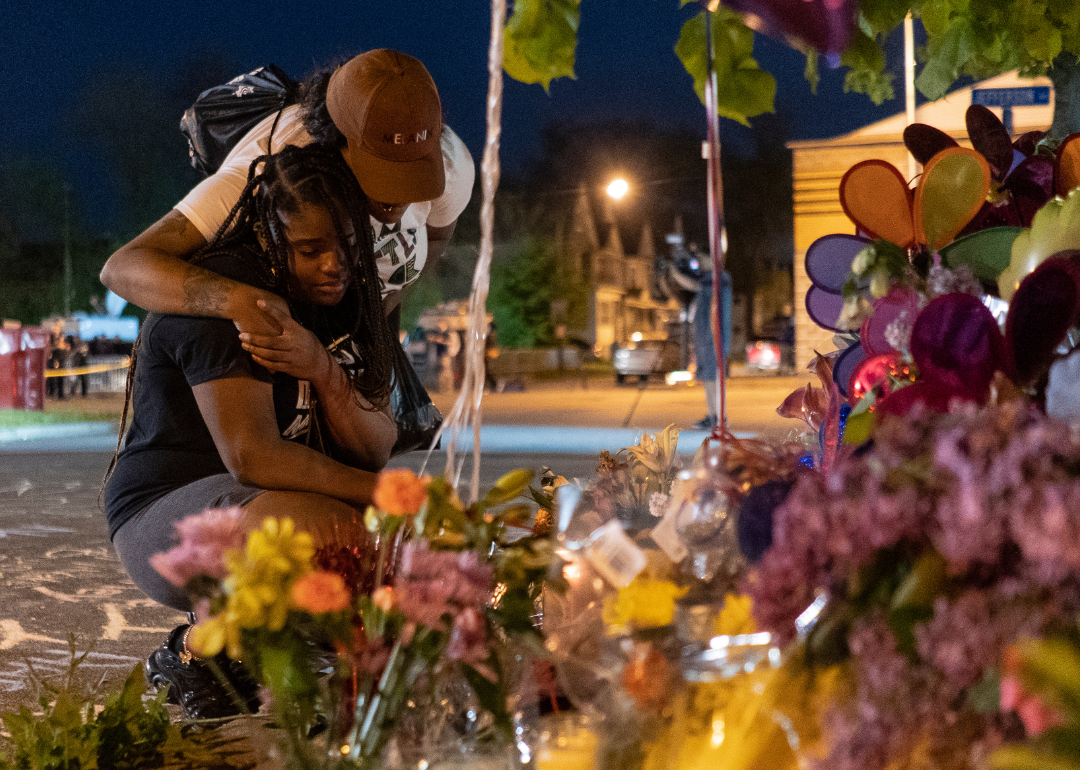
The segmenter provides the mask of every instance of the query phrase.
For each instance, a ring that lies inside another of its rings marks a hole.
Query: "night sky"
[[[483,142],[489,7],[484,0],[365,0],[292,3],[239,0],[195,1],[7,0],[0,30],[0,96],[7,111],[0,123],[0,155],[32,153],[59,160],[74,176],[81,205],[92,214],[103,187],[94,183],[90,152],[70,118],[77,95],[103,74],[119,67],[138,67],[151,76],[166,78],[194,54],[216,52],[236,66],[236,74],[273,61],[298,80],[318,65],[374,47],[396,48],[424,60],[440,89],[446,121],[460,134],[478,161]],[[691,81],[672,51],[681,26],[697,6],[678,8],[678,0],[583,0],[575,81],[554,81],[549,96],[540,88],[506,80],[502,158],[510,174],[525,169],[538,152],[543,127],[553,121],[613,117],[638,119],[666,128],[691,127],[704,133],[704,110],[692,90]],[[804,57],[780,44],[759,37],[755,56],[778,80],[777,109],[791,139],[821,138],[846,132],[904,108],[899,98],[877,109],[863,95],[843,94],[841,72],[822,69],[822,81],[816,98],[803,78]],[[735,149],[747,147],[747,132],[724,120],[724,136]]]

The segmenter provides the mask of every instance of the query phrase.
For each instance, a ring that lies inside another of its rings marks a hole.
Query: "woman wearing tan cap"
[[[441,101],[431,76],[419,60],[397,51],[378,49],[359,55],[334,71],[315,74],[301,89],[301,103],[285,108],[274,126],[276,114],[255,125],[230,153],[219,170],[197,186],[165,216],[112,255],[101,272],[101,282],[126,300],[154,312],[210,316],[232,319],[242,331],[267,332],[275,327],[255,305],[260,299],[284,310],[278,297],[190,264],[187,259],[214,238],[246,184],[248,167],[255,158],[286,145],[302,146],[314,142],[339,148],[369,200],[378,267],[386,310],[391,313],[400,303],[400,291],[416,279],[427,264],[441,256],[470,197],[475,174],[473,160],[461,140],[442,121]]]

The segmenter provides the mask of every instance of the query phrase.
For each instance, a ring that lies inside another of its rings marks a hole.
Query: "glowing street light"
[[[616,200],[621,200],[627,193],[629,189],[628,182],[622,178],[616,178],[607,186],[606,191],[608,196]]]

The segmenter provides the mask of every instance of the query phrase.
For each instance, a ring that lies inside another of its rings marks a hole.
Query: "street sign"
[[[1050,86],[1033,86],[1029,87],[980,89],[972,89],[972,104],[990,107],[1044,106],[1050,104]]]
[[[1028,87],[980,89],[972,89],[972,104],[988,107],[1001,107],[1003,111],[1002,121],[1010,136],[1013,132],[1012,107],[1041,106],[1050,105],[1050,86],[1030,86]]]

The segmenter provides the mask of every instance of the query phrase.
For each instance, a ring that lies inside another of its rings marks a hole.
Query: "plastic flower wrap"
[[[679,469],[674,461],[678,433],[672,429],[657,438],[646,435],[639,446],[600,456],[599,478],[593,483],[560,484],[554,497],[558,575],[568,585],[564,592],[544,596],[544,631],[562,690],[586,714],[598,733],[597,766],[601,768],[642,768],[656,761],[654,749],[690,722],[673,722],[687,696],[686,665],[718,636],[736,638],[753,632],[748,599],[736,593],[748,562],[740,549],[739,521],[743,504],[754,490],[780,484],[782,493],[755,500],[752,530],[769,518],[797,471],[801,447],[775,447],[759,442],[733,440],[707,444],[686,468]],[[625,456],[625,476],[611,466]],[[635,515],[622,515],[633,501]],[[771,666],[766,642],[766,666]]]
[[[296,531],[291,520],[270,518],[243,540],[235,511],[209,512],[180,524],[181,546],[153,559],[166,576],[196,592],[207,613],[193,629],[190,640],[195,651],[208,658],[223,650],[249,667],[269,693],[275,723],[285,731],[281,748],[290,761],[304,767],[376,767],[391,748],[397,757],[454,736],[440,702],[469,703],[470,723],[511,742],[512,667],[507,665],[509,647],[526,636],[541,641],[531,618],[551,562],[551,542],[525,528],[532,508],[515,502],[530,482],[533,473],[519,470],[502,477],[481,501],[467,507],[443,479],[420,478],[407,469],[381,473],[370,508],[364,514],[373,554],[333,554],[345,575],[315,567],[317,559],[310,535]],[[462,691],[447,701],[446,687]],[[397,744],[393,740],[399,729],[407,732]],[[417,712],[406,731],[407,714]]]

